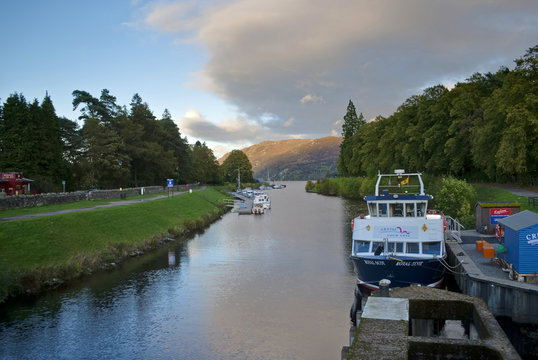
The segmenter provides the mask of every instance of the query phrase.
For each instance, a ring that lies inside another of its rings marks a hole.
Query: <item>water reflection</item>
[[[358,213],[351,203],[344,200],[305,193],[303,183],[287,183],[287,189],[271,191],[272,210],[261,216],[240,216],[231,213],[186,243],[176,243],[140,258],[130,260],[114,271],[84,279],[61,292],[46,295],[29,304],[20,303],[0,312],[0,358],[29,358],[34,359],[57,358],[201,359],[208,358],[231,359],[321,359],[338,358],[341,346],[348,341],[349,307],[353,300],[354,274],[349,258],[350,244],[349,220]]]

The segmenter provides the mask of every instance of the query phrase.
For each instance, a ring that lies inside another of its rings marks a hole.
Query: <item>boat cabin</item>
[[[389,195],[388,190],[384,190],[382,196],[366,196],[365,199],[368,205],[368,210],[370,217],[425,217],[427,210],[427,202],[432,197],[425,195],[401,195],[395,194]]]

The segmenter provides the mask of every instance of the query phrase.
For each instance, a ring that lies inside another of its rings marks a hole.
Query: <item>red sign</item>
[[[511,209],[509,208],[497,208],[493,209],[490,209],[490,215],[502,215],[507,216],[511,214]]]

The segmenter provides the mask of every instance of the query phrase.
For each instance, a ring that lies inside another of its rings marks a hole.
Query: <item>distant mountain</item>
[[[328,171],[331,175],[337,172],[337,161],[339,154],[342,137],[329,136],[317,139],[299,139],[275,141],[264,141],[258,144],[242,149],[241,149],[247,156],[253,167],[254,178],[261,180],[303,180],[323,178]],[[221,164],[228,157],[229,152],[218,160]]]

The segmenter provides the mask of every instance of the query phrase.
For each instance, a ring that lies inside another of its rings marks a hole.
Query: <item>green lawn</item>
[[[534,206],[528,204],[528,198],[524,196],[520,196],[513,194],[508,191],[495,187],[491,186],[476,184],[471,184],[475,189],[477,193],[477,198],[479,202],[499,202],[503,203],[512,202],[518,202],[520,205],[520,210],[530,210],[538,213],[538,206]]]
[[[151,201],[74,213],[0,222],[0,265],[7,266],[12,270],[27,270],[67,265],[79,257],[86,257],[109,252],[111,247],[115,248],[140,244],[157,234],[165,233],[171,228],[183,227],[183,222],[188,219],[194,220],[217,210],[214,204],[219,202],[226,196],[211,188],[202,191]]]

